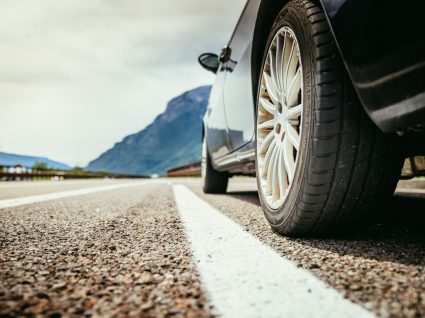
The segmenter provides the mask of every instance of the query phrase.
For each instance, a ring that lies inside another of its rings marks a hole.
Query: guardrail
[[[201,174],[201,161],[191,163],[187,164],[178,166],[168,170],[167,173],[167,177],[191,176],[200,176]]]
[[[119,174],[104,172],[89,172],[85,171],[77,172],[72,170],[66,171],[67,170],[44,169],[35,169],[27,167],[19,166],[0,166],[0,181],[19,180],[44,180],[53,179],[57,180],[72,179],[90,179],[113,178],[149,178],[148,176],[136,175]]]

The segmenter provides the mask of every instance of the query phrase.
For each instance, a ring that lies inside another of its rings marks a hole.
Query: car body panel
[[[425,29],[422,10],[423,0],[417,0],[404,3],[393,0],[320,0],[327,16],[344,62],[364,107],[371,118],[383,131],[392,131],[419,123],[421,118],[423,123],[425,110]]]
[[[255,126],[255,123],[252,91],[251,86],[251,75],[249,67],[245,67],[250,64],[250,52],[251,47],[250,45],[246,48],[245,53],[236,65],[233,72],[227,71],[226,80],[224,87],[224,99],[226,118],[230,135],[229,136],[232,150],[235,150],[246,144],[253,139]]]
[[[254,137],[255,121],[254,117],[255,113],[253,105],[251,70],[251,63],[252,41],[255,28],[255,23],[260,1],[248,1],[227,46],[231,52],[229,59],[226,63],[226,71],[227,73],[223,91],[226,116],[229,132],[229,136],[232,150],[236,150],[251,141]]]
[[[223,99],[223,85],[226,75],[226,74],[221,64],[211,91],[207,108],[204,118],[204,131],[208,150],[212,159],[213,167],[217,159],[230,152],[230,144]]]

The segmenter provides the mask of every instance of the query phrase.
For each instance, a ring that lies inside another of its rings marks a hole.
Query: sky
[[[30,1],[0,0],[0,151],[21,154],[43,156],[75,166],[84,166],[129,134],[140,131],[165,109],[167,101],[183,92],[202,85],[214,83],[214,75],[202,69],[197,63],[197,56],[204,52],[219,52],[229,39],[245,4],[246,0],[44,0]]]

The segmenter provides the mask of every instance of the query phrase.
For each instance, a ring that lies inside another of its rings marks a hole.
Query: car
[[[219,55],[212,53],[201,54],[197,60],[206,69],[216,74],[203,124],[202,168],[203,190],[207,193],[225,193],[229,178],[235,175],[255,175],[262,209],[273,230],[283,235],[298,236],[317,236],[357,229],[359,224],[381,208],[393,194],[401,173],[404,159],[409,156],[412,162],[425,152],[425,29],[422,22],[421,1],[415,1],[404,4],[391,0],[248,0],[230,39]],[[424,170],[415,166],[415,175],[423,174]]]

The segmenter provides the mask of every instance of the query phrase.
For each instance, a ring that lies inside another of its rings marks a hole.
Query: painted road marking
[[[173,185],[176,203],[189,240],[194,257],[204,286],[219,314],[225,317],[325,317],[329,318],[352,317],[375,317],[372,313],[345,299],[335,290],[328,287],[311,273],[306,270],[298,268],[295,263],[279,255],[272,249],[244,230],[237,224],[205,202],[183,185]]]
[[[141,182],[136,182],[130,183],[100,186],[82,189],[59,192],[46,194],[23,197],[11,199],[0,200],[0,209],[12,207],[46,201],[88,194],[104,191],[112,190],[121,188],[132,187],[150,184],[153,182],[151,181],[143,181]]]
[[[65,179],[67,180],[59,181],[44,180],[42,181],[28,181],[4,182],[0,182],[0,189],[6,189],[32,187],[55,187],[53,186],[59,187],[65,185],[84,185],[91,184],[93,185],[101,183],[110,182],[108,181],[98,179],[96,180],[71,180]]]

